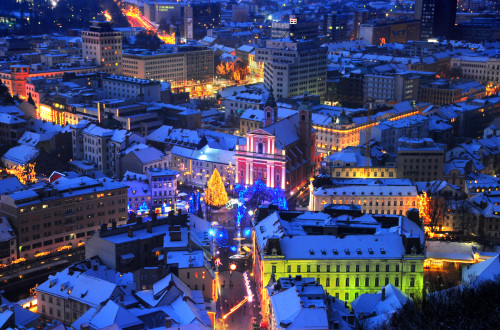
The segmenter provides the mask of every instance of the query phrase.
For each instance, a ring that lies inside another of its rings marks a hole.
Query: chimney
[[[113,230],[117,228],[117,224],[116,221],[113,221],[112,224],[112,228]]]
[[[385,288],[386,287],[382,288],[382,296],[381,301],[384,301],[385,299]]]
[[[90,330],[90,327],[88,323],[82,323],[80,327],[80,330]]]
[[[128,237],[132,238],[133,236],[133,230],[132,226],[129,226],[128,231]]]
[[[148,233],[152,233],[152,223],[151,221],[147,221],[146,223],[147,227],[147,231]]]
[[[165,328],[171,328],[173,324],[172,318],[168,317],[166,317],[165,320]]]
[[[93,268],[94,271],[97,271],[98,269],[98,265],[96,264],[94,264],[92,268]]]

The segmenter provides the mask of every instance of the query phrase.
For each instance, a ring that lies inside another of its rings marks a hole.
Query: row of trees
[[[418,302],[410,301],[400,309],[395,312],[387,325],[388,329],[492,329],[497,329],[500,318],[500,279],[498,278],[494,281],[483,282],[481,285],[467,286],[461,286],[433,293],[425,297],[424,301]]]
[[[216,68],[216,74],[221,77],[232,80],[238,82],[245,80],[249,73],[249,69],[247,64],[240,59],[235,60],[237,61],[231,62],[221,62]]]

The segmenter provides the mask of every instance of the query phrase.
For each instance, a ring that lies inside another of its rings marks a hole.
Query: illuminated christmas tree
[[[205,192],[205,204],[216,207],[220,207],[224,205],[228,202],[228,198],[227,193],[225,190],[223,182],[219,173],[216,168],[214,171],[210,179],[207,184],[207,188]]]

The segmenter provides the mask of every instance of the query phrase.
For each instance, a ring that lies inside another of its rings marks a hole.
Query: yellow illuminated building
[[[294,213],[296,217],[290,220],[293,215],[287,212],[274,212],[255,225],[253,234],[254,246],[254,270],[256,283],[264,318],[268,313],[268,300],[266,287],[271,279],[298,275],[315,278],[323,287],[328,294],[350,303],[361,294],[378,292],[381,288],[390,283],[411,297],[416,297],[422,294],[425,255],[423,245],[423,231],[407,218],[394,216],[402,227],[411,228],[411,232],[396,230],[387,230],[380,234],[375,234],[375,229],[380,230],[380,224],[368,214],[356,219],[350,219],[351,223],[343,223],[339,218],[333,219],[326,213]],[[354,234],[360,227],[374,234]]]

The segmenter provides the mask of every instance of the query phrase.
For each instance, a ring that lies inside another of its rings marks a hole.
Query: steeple
[[[273,108],[277,106],[277,104],[274,98],[273,93],[273,89],[271,86],[269,93],[267,100],[266,99],[265,107],[269,107]]]
[[[277,104],[274,98],[272,88],[271,88],[269,93],[268,98],[266,101],[264,109],[265,114],[264,123],[264,127],[270,126],[272,124],[276,122],[277,122],[278,116],[278,109]]]

